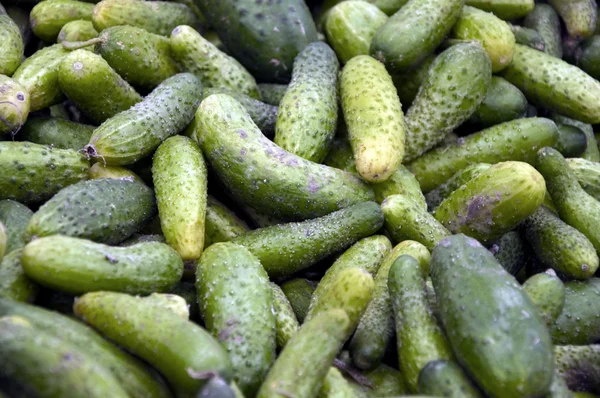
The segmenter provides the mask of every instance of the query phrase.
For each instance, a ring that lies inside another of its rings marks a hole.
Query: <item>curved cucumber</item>
[[[0,74],[0,137],[10,132],[13,136],[17,134],[25,123],[28,117],[30,109],[30,95],[23,85],[14,80]]]
[[[548,270],[545,272],[534,275],[526,280],[523,285],[524,290],[538,309],[545,322],[549,327],[553,325],[555,321],[562,311],[564,307],[565,299],[565,288],[563,282],[558,278],[553,270]]]
[[[65,42],[72,42],[85,41],[93,39],[98,37],[99,33],[95,30],[91,21],[87,20],[75,20],[67,23],[62,27],[58,35],[57,40],[58,43]]]
[[[442,396],[452,398],[482,398],[483,396],[467,375],[462,368],[452,361],[446,360],[436,360],[429,363],[423,368],[419,374],[418,381],[418,392],[421,394],[426,394],[434,396]]]
[[[273,296],[273,305],[275,313],[277,334],[276,335],[277,348],[281,350],[299,329],[299,323],[290,302],[283,291],[280,286],[271,282],[270,284]]]
[[[21,260],[22,250],[18,249],[6,254],[0,261],[0,296],[5,297],[12,300],[26,302],[33,302],[37,295],[39,289],[38,285],[26,276],[22,267]]]
[[[71,21],[78,20],[90,20],[95,5],[83,1],[69,0],[50,0],[40,2],[31,10],[30,17],[30,24],[34,34],[41,39],[50,43],[55,42],[63,25]]]
[[[36,117],[28,120],[19,133],[19,137],[26,141],[38,144],[52,146],[56,148],[66,149],[70,149],[78,151],[84,147],[89,141],[95,128],[94,126],[74,122],[65,119],[54,117]]]
[[[570,36],[578,40],[584,39],[592,35],[596,31],[597,15],[597,5],[595,0],[549,0],[548,3],[554,8],[564,21],[568,32]]]
[[[477,125],[484,127],[488,127],[520,118],[525,116],[528,104],[527,100],[521,91],[511,83],[500,77],[492,76],[490,86],[483,101],[470,117],[469,121]]]
[[[3,223],[7,230],[6,254],[21,248],[25,245],[25,230],[33,214],[33,212],[27,207],[18,202],[11,200],[2,200],[0,203],[0,222]]]
[[[24,45],[22,35],[18,26],[9,15],[0,12],[0,35],[3,39],[0,43],[0,54],[2,54],[2,60],[0,60],[0,74],[4,75],[11,76],[20,64],[24,54]]]
[[[533,29],[527,28],[517,25],[509,24],[510,27],[515,37],[516,43],[524,45],[541,51],[545,51],[545,42],[543,37],[537,31]]]
[[[536,5],[532,12],[525,17],[524,26],[527,28],[533,29],[539,33],[543,39],[544,45],[543,51],[558,58],[562,58],[563,54],[561,40],[561,26],[559,17],[553,7],[547,4],[536,4]]]

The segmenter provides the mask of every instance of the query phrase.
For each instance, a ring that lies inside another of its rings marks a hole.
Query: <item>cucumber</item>
[[[190,315],[188,305],[185,299],[175,294],[161,293],[153,293],[145,298],[150,302],[163,309],[175,313],[183,319],[188,320]]]
[[[247,95],[253,98],[260,98],[254,77],[234,58],[222,52],[190,26],[180,25],[170,32],[170,43],[174,58],[181,64],[183,68],[197,76],[205,87],[211,87],[229,90]],[[136,3],[137,0],[129,0]]]
[[[464,4],[471,6],[490,12],[502,19],[507,20],[511,20],[523,17],[530,13],[535,8],[534,0],[466,0]]]
[[[208,196],[207,201],[205,219],[205,234],[204,243],[205,247],[209,247],[213,243],[228,241],[249,231],[249,227],[230,210],[213,197]]]
[[[287,83],[291,74],[293,62],[296,55],[310,43],[318,40],[316,28],[309,10],[304,1],[296,0],[283,0],[275,2],[257,2],[253,0],[207,0],[198,3],[201,11],[209,23],[216,31],[226,47],[237,60],[261,82],[272,82]]]
[[[111,179],[119,179],[138,182],[143,183],[143,182],[139,176],[133,172],[123,167],[115,166],[105,166],[98,162],[93,164],[89,171],[89,176],[90,180],[110,178]]]
[[[234,238],[231,242],[244,246],[258,258],[270,277],[281,276],[288,276],[312,265],[329,255],[345,248],[355,242],[376,232],[383,225],[383,215],[379,206],[373,202],[364,202],[332,213],[326,216],[297,223],[281,224],[248,232],[241,236]],[[289,245],[290,241],[294,241],[294,245]]]
[[[539,32],[544,42],[544,48],[541,50],[547,53],[558,58],[562,58],[563,55],[561,41],[561,26],[559,17],[553,7],[547,4],[536,4],[535,7],[531,13],[527,15],[523,23],[526,28],[529,28]]]
[[[98,37],[99,33],[94,28],[92,22],[88,20],[75,20],[67,23],[62,27],[58,35],[57,40],[58,43],[67,42],[72,42],[85,41],[93,39]]]
[[[516,43],[524,45],[536,49],[540,51],[545,51],[545,47],[546,45],[543,37],[536,30],[523,27],[522,26],[509,24],[510,27],[515,37]]]
[[[566,159],[569,166],[575,175],[582,188],[591,196],[600,201],[600,165],[596,162],[579,158]]]
[[[254,124],[242,105],[227,95],[217,94],[204,99],[196,113],[196,117],[200,122],[202,134],[201,148],[208,161],[228,190],[243,204],[250,205],[258,211],[281,218],[294,219],[312,218],[325,215],[341,208],[372,199],[372,193],[366,184],[353,175],[340,170],[316,164],[289,153],[267,139]]]
[[[492,164],[510,160],[534,163],[536,153],[541,147],[554,145],[558,138],[557,126],[551,120],[543,118],[524,118],[500,124],[462,138],[455,144],[446,145],[436,148],[417,159],[407,164],[407,168],[414,174],[420,184],[422,190],[426,193],[438,186],[460,170],[470,165],[483,162]]]
[[[0,142],[0,199],[13,199],[24,203],[39,202],[46,200],[64,187],[86,179],[89,165],[84,156],[74,150],[58,149],[47,146],[24,142]]]
[[[12,136],[16,135],[27,120],[30,109],[30,96],[27,90],[15,80],[0,74],[0,137],[10,132]]]
[[[302,324],[308,311],[312,295],[318,285],[316,282],[301,278],[295,278],[297,279],[292,279],[286,282],[281,285],[283,291],[288,299],[299,322]]]
[[[596,79],[600,79],[600,68],[598,67],[598,63],[600,55],[600,35],[594,35],[582,43],[577,50],[575,54],[577,66]]]
[[[3,259],[5,254],[7,253],[6,250],[8,238],[6,226],[0,221],[0,261]]]
[[[550,117],[559,125],[567,125],[579,128],[585,135],[586,137],[587,146],[584,152],[579,157],[592,161],[596,162],[600,162],[600,152],[599,148],[598,143],[594,134],[593,127],[589,124],[554,113]]]
[[[129,396],[107,369],[97,364],[92,356],[78,349],[72,344],[59,338],[34,327],[24,318],[17,316],[8,316],[0,318],[0,374],[4,379],[21,386],[34,396],[45,396],[50,397],[67,396],[78,398],[106,397],[125,398]]]
[[[416,392],[419,374],[428,362],[443,359],[451,359],[453,355],[447,338],[434,317],[427,303],[423,273],[419,263],[416,259],[408,255],[402,255],[395,260],[389,271],[388,279],[389,293],[394,311],[395,325],[397,337],[397,348],[399,360],[399,366],[409,391]]]
[[[6,252],[7,254],[15,250],[22,248],[25,244],[25,230],[27,225],[33,214],[33,212],[27,207],[18,202],[11,200],[0,200],[0,221],[6,227],[7,233]]]
[[[504,270],[491,253],[474,239],[459,234],[443,239],[432,252],[431,265],[431,275],[442,322],[456,358],[467,370],[486,393],[496,397],[515,397],[540,396],[548,392],[553,376],[553,362],[552,343],[547,328],[534,305],[513,277]]]
[[[280,286],[271,282],[270,285],[273,296],[273,304],[276,320],[276,339],[277,347],[280,351],[294,335],[299,328],[299,323],[291,305],[285,294]]]
[[[545,322],[549,327],[553,325],[555,321],[562,311],[565,303],[565,288],[563,282],[558,278],[553,270],[549,268],[546,272],[537,274],[527,279],[523,285],[523,289],[527,294],[538,309],[540,314]]]
[[[486,163],[478,163],[467,167],[466,167],[455,174],[445,182],[430,192],[425,196],[427,203],[428,211],[433,211],[449,196],[465,184],[491,167],[493,165]]]
[[[164,81],[139,103],[107,120],[95,130],[88,144],[84,149],[88,156],[98,159],[109,165],[126,165],[131,164],[150,154],[167,138],[176,134],[189,124],[199,103],[202,90],[202,84],[194,75],[187,73],[180,73],[169,78]]]
[[[39,286],[26,276],[21,265],[21,258],[22,250],[18,249],[6,254],[0,261],[0,296],[5,297],[12,300],[24,302],[33,302],[38,294]]]
[[[556,364],[559,374],[566,382],[569,388],[578,391],[587,391],[591,393],[583,397],[593,397],[598,396],[592,394],[600,394],[600,360],[598,360],[600,353],[600,344],[591,344],[584,346],[556,345],[554,349],[556,360]]]
[[[578,68],[550,55],[522,45],[516,45],[516,49],[512,63],[501,73],[504,78],[519,88],[534,105],[541,106],[586,123],[600,123],[600,109],[596,105],[600,100],[600,83]]]
[[[491,68],[489,59],[482,47],[477,43],[462,43],[450,47],[438,56],[431,66],[420,90],[406,114],[406,153],[403,161],[409,161],[418,157],[441,142],[445,136],[468,119],[479,106],[484,99],[491,83]],[[469,68],[464,67],[469,64]]]
[[[99,124],[121,112],[125,111],[142,100],[141,96],[122,78],[109,65],[102,57],[86,50],[81,49],[72,52],[62,59],[59,69],[59,83],[62,91],[80,110],[94,122]]]
[[[416,97],[420,88],[427,77],[429,69],[435,60],[437,55],[431,54],[424,59],[419,65],[408,71],[398,72],[391,74],[392,79],[397,90],[398,95],[403,107],[405,110],[409,108]]]
[[[524,240],[517,231],[510,231],[503,235],[490,246],[490,250],[498,261],[511,275],[516,276],[525,264],[528,257],[528,248]]]
[[[257,85],[259,91],[261,100],[266,103],[272,105],[278,106],[281,101],[287,90],[288,86],[287,84],[265,83],[260,83]]]
[[[418,392],[421,394],[426,394],[434,396],[442,396],[452,398],[483,398],[482,394],[465,373],[455,362],[448,360],[436,360],[428,363],[421,371],[418,378]]]
[[[563,20],[566,26],[569,36],[577,40],[584,39],[593,35],[596,29],[597,19],[597,5],[595,0],[549,0],[548,3],[553,7]]]
[[[203,253],[196,268],[196,286],[200,309],[207,328],[227,351],[233,365],[234,379],[246,396],[254,396],[275,358],[276,340],[276,320],[273,310],[273,295],[267,274],[256,257],[243,247],[229,242],[215,243]]]
[[[170,311],[163,310],[144,298],[131,296],[123,293],[105,292],[95,292],[86,294],[78,298],[74,305],[75,314],[108,338],[150,363],[165,376],[173,388],[187,394],[193,394],[206,383],[206,379],[195,377],[209,371],[229,381],[232,375],[231,364],[226,351],[206,330]]]
[[[353,387],[350,383],[336,367],[330,367],[317,396],[317,398],[360,398],[361,396]]]
[[[0,13],[0,34],[3,38],[0,44],[0,54],[2,54],[2,59],[0,62],[0,74],[4,75],[11,76],[20,64],[24,54],[24,47],[23,38],[18,26],[12,18],[5,13]]]
[[[202,388],[197,396],[204,398],[236,398],[236,393],[232,387],[224,380],[217,376],[209,378],[205,386]]]
[[[549,398],[575,398],[576,396],[574,392],[570,391],[567,384],[565,379],[557,372],[559,371],[555,369],[555,371],[549,394],[546,396]]]
[[[94,126],[74,122],[60,118],[52,117],[35,117],[29,119],[20,131],[19,137],[26,141],[43,145],[49,145],[57,148],[79,150],[83,148],[88,142],[95,128]]]
[[[39,3],[31,9],[30,18],[30,24],[34,34],[39,38],[48,43],[56,42],[57,37],[61,29],[66,23],[76,20],[90,20],[92,16],[92,12],[94,5],[87,2],[72,0],[47,0]]]
[[[586,134],[580,128],[566,124],[557,124],[559,136],[559,138],[554,146],[564,157],[577,157],[585,154],[588,147]],[[596,144],[593,142],[592,146]]]
[[[403,159],[405,143],[405,128],[404,117],[396,91],[391,78],[383,65],[376,60],[367,55],[360,55],[349,61],[343,69],[340,81],[341,101],[344,117],[348,130],[348,135],[355,159],[356,168],[361,177],[369,182],[382,182],[388,180],[393,173],[397,170]]]
[[[267,398],[281,395],[282,390],[285,394],[299,398],[308,398],[317,396],[319,389],[329,370],[336,355],[341,349],[346,338],[351,331],[348,315],[342,309],[333,309],[322,313],[302,325],[283,350],[271,368],[258,393],[256,398]]]
[[[6,12],[0,12],[0,14],[7,14],[15,23],[19,29],[22,40],[23,46],[27,47],[31,41],[33,35],[29,21],[30,10],[16,5],[11,5],[6,6]]]
[[[527,111],[527,100],[521,91],[513,85],[501,77],[492,76],[490,86],[483,101],[473,113],[469,119],[470,122],[484,128],[516,119],[524,117]]]
[[[528,217],[542,204],[546,190],[544,179],[540,173],[528,163],[509,161],[494,165],[469,181],[459,189],[450,194],[435,210],[434,215],[436,219],[453,233],[465,233],[485,244],[492,242],[513,229],[522,221]]]
[[[388,16],[376,5],[361,1],[343,1],[335,6],[327,12],[324,29],[329,43],[335,51],[338,57],[343,64],[347,63],[350,59],[358,55],[368,55],[371,41],[376,31],[388,20]]]
[[[92,22],[96,30],[100,32],[110,27],[122,25],[128,25],[141,28],[149,32],[164,36],[168,36],[174,28],[180,25],[190,25],[198,29],[202,29],[203,24],[193,10],[186,5],[175,2],[163,1],[149,1],[139,2],[136,0],[102,0],[96,4],[91,15]]]
[[[292,78],[287,90],[279,105],[274,141],[278,145],[285,150],[300,157],[316,163],[321,163],[327,154],[336,131],[338,115],[337,92],[337,77],[339,69],[339,64],[334,51],[324,42],[314,42],[305,47],[294,60]]]

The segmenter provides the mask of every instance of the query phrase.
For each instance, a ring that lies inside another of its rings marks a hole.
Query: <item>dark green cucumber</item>
[[[580,185],[587,193],[595,198],[595,199],[600,201],[600,165],[596,162],[579,158],[574,158],[566,160],[569,166],[575,175]]]
[[[9,133],[14,137],[25,123],[28,117],[30,109],[30,93],[19,82],[4,75],[0,75],[0,137]]]
[[[235,381],[246,395],[254,396],[275,358],[276,340],[276,320],[273,310],[273,295],[267,274],[256,257],[242,246],[227,242],[215,243],[203,253],[196,268],[196,285],[200,308],[206,327],[227,351],[232,362]]]
[[[440,396],[452,398],[483,398],[482,394],[459,365],[452,361],[446,360],[436,360],[428,363],[421,371],[418,378],[418,392],[421,394],[426,394],[434,396]]]
[[[300,157],[320,164],[327,154],[336,131],[338,115],[337,91],[339,64],[335,52],[324,42],[314,42],[305,47],[294,60],[292,78],[287,90],[279,105],[274,142],[285,150]]]
[[[82,295],[73,306],[75,314],[108,338],[151,364],[165,376],[173,388],[186,394],[193,394],[206,383],[206,372],[217,374],[226,380],[230,380],[232,375],[230,360],[224,348],[203,328],[182,318],[173,312],[156,307],[152,302],[140,297],[136,297],[121,293],[105,292],[95,292]]]
[[[204,99],[195,115],[203,131],[201,147],[206,158],[229,191],[243,204],[250,205],[260,212],[287,219],[303,219],[321,216],[341,208],[372,199],[372,193],[368,186],[350,173],[311,162],[289,153],[266,138],[253,122],[241,104],[227,95],[217,94]]]
[[[273,296],[273,304],[276,320],[276,340],[278,349],[282,349],[293,336],[299,328],[299,323],[290,302],[283,291],[280,286],[271,282],[270,285]]]
[[[562,58],[561,30],[560,19],[553,7],[547,4],[536,4],[536,5],[532,12],[525,17],[524,26],[539,32],[544,42],[544,48],[541,50],[547,53],[558,58]]]
[[[516,43],[524,45],[541,51],[545,51],[545,42],[543,37],[536,30],[527,28],[517,25],[509,24],[510,27],[515,37]]]
[[[4,75],[11,76],[20,64],[24,54],[24,45],[23,38],[18,26],[10,16],[3,12],[4,13],[0,13],[0,35],[2,36],[2,40],[0,43],[0,54],[2,54],[2,60],[0,60],[0,74]]]
[[[483,101],[470,117],[470,122],[482,127],[488,127],[520,118],[525,116],[527,109],[527,100],[521,91],[513,85],[501,77],[492,76],[490,86]]]
[[[536,153],[541,147],[554,145],[558,137],[557,127],[551,120],[542,118],[525,118],[515,120],[491,127],[478,133],[461,138],[457,143],[436,148],[408,164],[407,168],[412,171],[419,182],[422,190],[426,193],[438,186],[460,170],[470,165],[483,162],[493,164],[498,162],[512,160],[534,163]]]
[[[465,4],[490,12],[505,20],[512,20],[523,17],[530,13],[534,8],[534,0],[466,0]]]
[[[542,395],[548,392],[553,376],[553,356],[550,336],[542,319],[534,305],[514,278],[504,270],[491,253],[474,239],[459,234],[443,239],[432,252],[431,275],[442,322],[453,350],[458,360],[488,394],[498,397],[524,397]]]
[[[24,47],[27,47],[31,41],[33,36],[29,20],[29,16],[30,10],[26,8],[22,7],[18,5],[13,5],[11,4],[6,6],[6,14],[15,22],[19,29],[22,39]]]
[[[377,59],[384,63],[390,72],[400,72],[416,66],[440,44],[459,18],[464,2],[463,0],[411,0],[397,12],[375,33],[370,46],[370,53]]]
[[[436,54],[431,54],[424,59],[419,65],[409,71],[393,73],[391,76],[395,86],[401,103],[402,103],[403,109],[407,109],[411,106],[428,74],[429,69],[436,58]]]
[[[67,23],[62,27],[58,35],[57,40],[58,43],[65,42],[72,42],[85,41],[93,39],[98,37],[99,33],[95,30],[91,21],[87,20],[75,20]]]
[[[59,149],[27,142],[0,142],[0,199],[11,199],[26,203],[44,201],[64,187],[86,179],[89,165],[84,156],[74,150]]]
[[[167,138],[176,134],[185,128],[192,119],[199,103],[202,92],[202,84],[194,75],[187,73],[180,73],[165,80],[142,101],[125,111],[118,114],[107,120],[95,130],[85,150],[88,155],[109,165],[126,165],[131,164],[150,154]]]
[[[90,20],[91,18],[94,5],[86,2],[73,0],[47,0],[39,3],[31,10],[30,17],[30,24],[34,34],[39,38],[50,43],[55,42],[61,29],[66,23],[76,20]]]
[[[30,220],[25,232],[27,240],[32,240],[36,238],[59,234],[87,239],[106,244],[116,244],[124,240],[142,228],[154,215],[156,211],[155,199],[152,190],[142,183],[137,181],[106,178],[79,182],[63,189],[40,207]]]
[[[39,286],[26,276],[21,265],[21,258],[22,250],[18,249],[6,254],[0,261],[0,296],[16,301],[27,302],[33,302],[38,294]]]
[[[563,282],[557,277],[555,272],[550,269],[545,272],[534,275],[526,280],[523,285],[523,289],[527,294],[538,309],[540,314],[547,325],[552,326],[557,318],[561,313],[563,309],[565,301],[565,288]]]
[[[312,295],[318,286],[317,282],[312,281],[302,278],[298,278],[296,279],[292,279],[286,282],[281,285],[283,291],[288,299],[299,322],[302,324],[308,311]]]
[[[515,276],[525,265],[528,255],[528,248],[524,240],[517,231],[510,231],[503,235],[490,246],[490,250],[498,261],[511,275]]]
[[[94,122],[99,124],[121,112],[126,110],[142,100],[141,96],[122,78],[109,65],[102,57],[86,50],[81,49],[73,52],[63,58],[59,70],[59,83],[62,90],[69,99],[86,115]]]
[[[0,200],[0,222],[3,223],[7,230],[6,254],[21,248],[25,245],[25,232],[27,225],[33,214],[33,212],[27,207],[18,202],[11,200]]]
[[[558,114],[554,113],[550,115],[558,126],[563,125],[569,125],[580,129],[585,134],[587,145],[583,153],[580,154],[580,157],[595,162],[600,162],[600,152],[598,143],[596,139],[592,125]]]
[[[318,393],[317,398],[332,398],[336,397],[353,398],[360,398],[361,396],[353,387],[350,382],[346,379],[338,369],[332,366],[329,370]]]
[[[564,157],[578,157],[584,154],[588,146],[586,133],[580,128],[566,124],[557,124],[559,136],[559,138],[554,146]]]
[[[491,167],[493,165],[486,163],[478,163],[467,167],[466,167],[455,174],[445,182],[425,195],[425,198],[427,202],[428,211],[433,211],[449,196],[455,191],[474,178]]]
[[[556,364],[559,374],[566,382],[569,388],[575,391],[586,391],[591,394],[584,397],[598,397],[592,394],[600,394],[600,344],[591,344],[585,346],[563,345],[556,345],[554,349],[556,360]]]
[[[371,202],[364,202],[332,213],[326,216],[297,223],[281,224],[252,231],[232,240],[231,242],[244,246],[257,256],[270,276],[287,276],[314,264],[328,255],[336,252],[363,238],[371,235],[383,225],[383,215],[378,204]],[[290,241],[294,241],[294,245],[289,245]]]
[[[234,213],[213,197],[208,196],[207,201],[205,220],[205,237],[204,241],[205,247],[209,247],[213,243],[228,241],[238,236],[245,234],[249,229],[247,225],[240,219]]]
[[[579,40],[589,37],[595,32],[597,20],[597,5],[595,0],[549,0],[548,3],[554,8],[564,21],[567,30],[570,37]]]
[[[207,0],[199,3],[199,7],[209,23],[217,32],[225,45],[232,55],[237,59],[259,80],[265,82],[287,82],[291,74],[294,57],[311,42],[317,41],[317,31],[309,10],[304,1],[296,0],[283,0],[275,2],[257,2],[253,0]]]
[[[479,43],[460,43],[449,48],[439,55],[429,69],[428,74],[411,106],[406,113],[406,153],[404,158],[405,162],[416,158],[437,145],[451,132],[469,118],[479,106],[484,99],[491,83],[491,66],[489,58]],[[470,65],[469,69],[464,67]]]
[[[57,397],[62,396],[69,396],[75,398],[87,398],[104,397],[125,398],[129,396],[109,370],[97,364],[94,357],[79,349],[72,344],[33,326],[24,318],[17,316],[8,316],[0,318],[0,377],[24,388],[33,396]]]
[[[598,65],[600,54],[600,35],[594,35],[582,43],[577,50],[575,54],[577,66],[596,79],[600,78],[600,68]]]
[[[57,148],[79,150],[83,148],[89,141],[95,128],[94,126],[73,122],[65,119],[53,117],[36,117],[28,120],[20,131],[19,138],[34,143],[44,145],[49,145]]]
[[[203,24],[193,10],[186,5],[171,1],[149,1],[139,2],[136,0],[101,0],[93,9],[91,15],[91,19],[95,28],[100,32],[110,27],[122,25],[128,25],[142,28],[149,32],[164,36],[168,36],[174,28],[180,25],[190,25],[197,29],[201,29]]]
[[[266,103],[271,105],[278,106],[285,93],[287,90],[288,86],[287,84],[265,83],[259,83],[258,88],[260,95],[261,100]]]

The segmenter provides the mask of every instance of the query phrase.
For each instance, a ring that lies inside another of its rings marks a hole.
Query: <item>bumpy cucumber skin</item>
[[[419,92],[406,114],[406,153],[404,158],[405,162],[416,158],[437,145],[452,131],[470,117],[484,99],[491,83],[491,66],[489,58],[479,43],[462,43],[453,46],[446,50],[438,56],[431,66]]]
[[[580,398],[593,397],[600,393],[600,355],[600,344],[591,344],[586,346],[563,345],[556,345],[554,349],[556,360],[556,364],[559,374],[566,382],[569,388],[575,391],[588,391],[589,395],[584,395]],[[581,397],[578,394],[573,396]]]
[[[523,289],[527,294],[538,309],[546,324],[550,327],[563,310],[565,299],[565,288],[563,283],[552,270],[534,275],[525,281],[523,285]]]
[[[67,0],[52,0],[41,2],[34,6],[30,14],[30,24],[34,34],[39,38],[49,43],[55,42],[61,29],[66,23],[76,20],[90,20],[91,18],[94,5],[83,1]]]
[[[266,103],[271,105],[278,106],[285,93],[287,90],[288,86],[287,84],[265,83],[260,83],[257,85],[259,91],[261,100]]]
[[[317,282],[312,281],[302,278],[295,278],[297,279],[292,279],[282,284],[281,286],[293,309],[299,322],[302,324],[308,311],[312,295],[318,286]]]
[[[86,50],[81,49],[73,52],[63,58],[59,70],[59,84],[66,96],[93,121],[99,124],[121,112],[126,110],[142,100],[141,96],[122,78],[116,73],[102,57]]]
[[[580,185],[587,193],[595,198],[595,199],[600,201],[600,165],[596,162],[579,158],[566,159],[569,166],[575,175]]]
[[[312,265],[321,259],[346,247],[362,238],[372,235],[383,225],[383,215],[379,205],[373,202],[364,202],[332,213],[325,216],[296,223],[281,224],[252,231],[232,240],[234,243],[244,246],[257,256],[270,276],[287,276]],[[290,240],[295,241],[294,245],[289,245]]]
[[[0,203],[0,222],[3,223],[7,230],[6,254],[21,248],[25,245],[25,230],[27,225],[33,214],[33,213],[29,208],[22,204],[13,200],[2,200]]]
[[[550,116],[558,125],[562,124],[572,126],[580,129],[585,134],[587,143],[586,149],[580,155],[581,158],[592,161],[596,162],[600,162],[600,152],[597,140],[596,139],[592,125],[555,113]]]
[[[0,43],[0,54],[2,54],[2,59],[0,62],[0,74],[4,75],[11,76],[20,64],[24,53],[24,45],[22,36],[18,26],[11,18],[11,17],[5,14],[0,14],[0,35],[2,36],[2,40]]]
[[[576,64],[588,74],[596,79],[600,78],[600,67],[598,67],[600,52],[600,35],[595,35],[583,42],[578,49],[576,53]]]
[[[193,373],[214,372],[229,381],[232,375],[230,360],[225,350],[206,330],[170,311],[164,311],[142,298],[114,292],[95,292],[82,295],[73,306],[75,314],[108,338],[147,361],[163,374],[175,388],[188,394],[193,394],[207,382],[193,377]]]
[[[131,181],[135,181],[143,183],[140,177],[132,171],[123,167],[115,166],[105,166],[99,162],[93,164],[89,171],[89,179],[91,180],[107,178],[114,179],[119,179]]]
[[[527,100],[521,91],[512,84],[500,77],[492,76],[490,86],[483,101],[470,117],[469,121],[477,125],[484,127],[488,127],[520,118],[525,116],[527,109]]]
[[[175,59],[180,62],[184,69],[196,75],[202,82],[204,86],[230,90],[244,94],[254,98],[259,98],[259,94],[255,79],[236,59],[224,53],[203,37],[192,27],[184,25],[179,25],[170,34],[170,43]]]
[[[526,162],[499,162],[480,174],[452,193],[435,210],[434,217],[453,233],[464,233],[476,239],[485,244],[491,242],[513,229],[522,221],[529,216],[542,204],[546,190],[544,179],[538,171]]]
[[[341,309],[334,309],[321,313],[314,317],[311,321],[304,323],[280,354],[277,360],[271,368],[258,393],[256,398],[268,398],[280,395],[282,391],[297,398],[307,398],[316,396],[326,375],[335,357],[341,348],[351,330],[348,315]],[[310,361],[302,359],[310,357]]]
[[[12,300],[26,302],[33,302],[37,294],[39,289],[37,284],[26,276],[21,265],[21,259],[22,250],[18,249],[6,254],[0,261],[0,296],[5,297]]]
[[[83,20],[77,20],[75,21],[71,21],[65,24],[61,29],[58,35],[57,40],[58,43],[65,42],[69,42],[86,41],[98,37],[99,33],[94,28],[91,21]]]
[[[86,398],[105,397],[125,398],[129,396],[115,378],[107,369],[97,364],[92,356],[78,349],[72,344],[59,338],[34,327],[24,318],[17,316],[7,316],[0,319],[0,372],[5,377],[22,386],[35,396],[68,396],[76,398]]]
[[[206,327],[227,351],[232,362],[235,381],[246,395],[251,396],[255,394],[275,358],[276,340],[276,320],[273,310],[273,296],[268,277],[257,258],[243,247],[227,242],[214,244],[204,252],[198,263],[196,270],[196,284],[198,300]]]
[[[166,79],[178,73],[179,68],[172,56],[172,52],[168,38],[148,32],[141,28],[125,25],[108,28],[101,32],[99,38],[100,42],[96,46],[96,52],[100,54],[116,72],[132,85],[148,91],[153,89]]]
[[[142,183],[137,181],[112,179],[99,179],[79,182],[63,189],[39,208],[28,224],[25,232],[27,240],[58,234],[88,239],[101,243],[116,244],[129,237],[140,229],[154,216],[156,209],[153,191]]]
[[[456,357],[487,393],[497,397],[522,397],[542,395],[548,391],[553,376],[552,343],[545,325],[536,308],[513,277],[509,275],[495,259],[492,254],[474,239],[459,234],[442,240],[432,253],[431,275],[440,312],[441,319]],[[502,328],[498,328],[498,322],[502,324]]]
[[[324,42],[314,42],[305,47],[294,60],[292,78],[287,90],[279,105],[274,142],[285,150],[300,157],[320,164],[327,154],[336,131],[338,115],[337,90],[337,80],[339,65],[335,52]]]
[[[346,63],[355,56],[360,55],[368,55],[370,43],[377,29],[383,25],[388,19],[387,15],[375,5],[362,1],[343,1],[328,11],[325,23],[325,32],[329,42],[342,63]]]
[[[510,160],[534,163],[537,150],[545,146],[553,146],[558,138],[557,126],[551,120],[542,118],[525,118],[504,123],[494,126],[475,134],[462,138],[455,144],[446,145],[435,149],[408,164],[407,168],[412,171],[419,182],[422,190],[426,193],[438,186],[460,170],[470,165],[483,162],[492,164]]]
[[[421,371],[418,378],[418,393],[436,396],[441,396],[453,398],[482,398],[483,396],[467,375],[462,368],[452,361],[446,360],[438,360],[429,362]]]
[[[60,118],[52,117],[36,117],[28,120],[18,134],[25,141],[43,145],[50,145],[57,148],[79,150],[83,148],[89,141],[95,128],[94,126],[74,122]]]
[[[228,241],[236,237],[244,234],[250,230],[248,226],[231,211],[213,197],[208,196],[207,201],[205,219],[205,237],[204,241],[205,247],[209,247],[213,243]]]
[[[427,203],[428,211],[433,211],[449,196],[455,191],[465,184],[491,167],[493,165],[486,163],[478,163],[467,167],[466,167],[455,174],[445,182],[432,191],[431,191],[425,196]]]
[[[181,136],[174,136],[164,141],[156,151],[153,157],[152,173],[162,231],[169,245],[175,249],[181,256],[183,260],[199,259],[204,247],[205,227],[205,218],[207,203],[207,171],[203,156],[199,148],[191,139]]]
[[[600,83],[578,68],[550,55],[522,45],[516,45],[513,61],[502,73],[503,77],[516,86],[535,104],[587,123],[600,123],[600,109],[597,105],[600,101]]]
[[[64,187],[86,179],[89,165],[84,156],[74,150],[58,149],[47,146],[24,142],[0,142],[0,199],[12,199],[25,203],[38,202],[46,200]]]
[[[30,94],[23,86],[16,81],[6,76],[0,75],[0,137],[7,133],[12,133],[12,135],[16,135],[27,119],[30,111]]]
[[[416,97],[423,82],[426,78],[430,67],[436,58],[436,54],[431,54],[424,59],[419,65],[408,71],[392,73],[391,76],[397,91],[400,100],[404,109],[408,109]]]
[[[458,19],[465,0],[411,0],[397,12],[375,33],[370,46],[370,54],[385,64],[392,73],[411,69],[416,66],[439,45],[452,28]]]
[[[542,36],[545,45],[542,51],[561,59],[563,54],[561,40],[561,28],[559,16],[551,6],[546,4],[537,4],[531,13],[527,15],[524,21],[524,26],[527,28],[533,29],[538,32]]]
[[[340,81],[341,101],[344,117],[348,130],[349,140],[353,150],[357,172],[366,180],[370,182],[382,182],[387,180],[398,168],[404,156],[405,138],[405,128],[404,117],[399,99],[391,78],[381,63],[367,55],[360,55],[349,61],[343,69]]]
[[[255,125],[241,104],[227,95],[217,94],[204,99],[195,115],[200,124],[202,141],[200,144],[205,156],[224,184],[237,200],[245,204],[250,205],[260,212],[287,219],[303,219],[321,216],[341,208],[372,199],[372,193],[366,184],[351,174],[343,171],[311,162],[289,153],[266,138]]]
[[[510,231],[503,235],[490,246],[490,250],[498,261],[511,275],[515,276],[523,267],[528,257],[527,248],[526,244],[518,231]]]
[[[192,119],[199,103],[202,92],[202,84],[194,75],[187,73],[180,73],[165,80],[139,103],[107,120],[95,130],[86,148],[87,154],[109,165],[126,165],[131,164],[151,153],[160,145],[163,140],[180,132]]]
[[[534,0],[466,0],[464,4],[471,6],[490,12],[505,20],[511,20],[523,17],[530,13],[534,8],[535,5]]]
[[[276,336],[277,348],[281,350],[299,329],[299,323],[290,302],[283,291],[280,286],[271,282],[270,285],[273,296],[273,304],[276,320],[276,326],[277,332]]]
[[[510,27],[515,37],[516,43],[524,45],[541,51],[545,51],[545,42],[543,37],[536,30],[523,27],[522,26],[509,24]]]
[[[548,3],[554,8],[564,21],[568,32],[570,36],[578,40],[584,39],[593,35],[596,29],[597,17],[597,8],[596,1],[592,0],[549,0]]]

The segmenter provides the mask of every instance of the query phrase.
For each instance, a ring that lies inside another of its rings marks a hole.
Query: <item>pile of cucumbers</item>
[[[465,398],[592,398],[600,395],[600,149],[600,23],[596,0],[170,0],[5,0],[0,5],[0,398],[387,398],[411,396]]]

